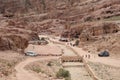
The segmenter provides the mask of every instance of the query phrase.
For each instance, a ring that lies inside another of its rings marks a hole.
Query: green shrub
[[[65,80],[72,80],[70,79],[72,78],[69,77],[65,78]]]
[[[43,37],[40,39],[43,41],[45,41],[45,38]]]
[[[38,73],[42,72],[41,68],[35,68],[34,66],[33,71],[34,71]]]
[[[57,78],[66,78],[70,77],[70,75],[69,71],[65,70],[61,68],[61,70],[60,68],[56,75]]]
[[[76,40],[75,45],[78,46],[79,44],[79,40]]]
[[[52,66],[51,62],[48,62],[47,66]]]

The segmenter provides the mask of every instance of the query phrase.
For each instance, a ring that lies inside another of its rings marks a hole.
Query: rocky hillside
[[[5,50],[9,50],[20,51],[20,52],[24,50],[28,45],[28,41],[35,40],[39,40],[38,35],[36,32],[29,30],[25,29],[24,26],[26,25],[20,24],[16,24],[10,20],[6,18],[4,18],[0,20],[0,50],[3,50],[1,51]]]
[[[104,20],[114,18],[119,18],[120,16],[120,1],[118,0],[35,0],[37,1],[31,0],[0,0],[0,36],[0,40],[2,44],[0,44],[1,48],[1,50],[12,49],[16,49],[16,48],[20,49],[24,49],[28,44],[26,43],[30,40],[34,40],[38,39],[37,34],[45,34],[60,35],[63,37],[75,38],[79,38],[81,42],[93,42],[102,39],[101,36],[113,34],[115,34],[119,32],[119,28],[117,24],[113,23],[104,22]],[[23,44],[19,44],[17,43],[22,43],[23,41]],[[7,43],[9,44],[5,44],[5,42]]]
[[[1,5],[0,6],[0,12],[5,15],[8,14],[18,15],[26,13],[29,13],[27,12],[36,14],[45,13],[49,13],[49,17],[52,18],[62,19],[70,21],[71,25],[72,24],[76,22],[83,21],[89,21],[98,20],[106,18],[109,18],[115,16],[119,16],[120,14],[120,4],[119,6],[120,2],[119,0],[51,0],[53,1],[45,0],[35,0],[37,1],[31,0],[0,0]]]

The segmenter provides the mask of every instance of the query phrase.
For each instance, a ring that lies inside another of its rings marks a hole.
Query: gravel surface
[[[69,71],[71,75],[71,79],[74,80],[92,80],[92,79],[89,75],[89,74],[84,67],[85,66],[80,66],[82,67],[66,67],[65,69]],[[65,63],[68,65],[84,65],[81,63]]]
[[[120,67],[115,67],[107,65],[101,64],[102,63],[97,63],[89,62],[89,64],[97,76],[103,80],[120,80]]]
[[[63,56],[76,56],[76,54],[65,46],[63,45],[58,45],[57,43],[58,47],[60,47],[63,51],[64,52]]]

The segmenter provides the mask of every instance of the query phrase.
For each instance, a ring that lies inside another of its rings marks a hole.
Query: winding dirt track
[[[17,80],[42,80],[38,77],[40,76],[38,76],[33,73],[31,73],[24,68],[25,66],[33,62],[39,61],[42,60],[55,59],[57,59],[57,57],[38,57],[36,58],[29,58],[22,62],[17,65],[16,66],[15,68],[16,72],[16,76]]]
[[[110,57],[106,58],[107,57],[98,57],[98,55],[96,54],[91,54],[85,51],[81,48],[77,47],[75,47],[69,46],[78,53],[78,55],[82,56],[89,55],[91,56],[90,59],[86,58],[84,58],[88,61],[100,63],[107,65],[109,65],[115,67],[120,67],[120,58],[118,59],[114,58],[114,59]],[[55,42],[59,42],[59,40],[55,39],[50,39]],[[120,22],[120,21],[119,20],[119,22]]]
[[[16,77],[17,79],[15,80],[41,80],[43,79],[39,79],[41,78],[37,75],[28,71],[25,69],[24,68],[25,66],[31,63],[42,60],[54,59],[58,59],[58,57],[38,57],[34,58],[29,58],[22,62],[17,65],[16,66],[15,68],[16,72]],[[75,51],[81,54],[79,55],[87,54],[88,54],[88,53],[79,48],[73,47],[74,50],[77,50]],[[97,58],[95,59],[100,60],[96,62],[100,62],[106,64],[107,64],[109,59],[106,59],[106,61],[102,61],[103,59],[102,57],[102,60]],[[108,64],[112,63],[111,65],[116,64],[114,63],[113,62],[115,61],[111,62]],[[92,60],[91,58],[92,62],[97,61],[94,59]],[[117,64],[119,63],[115,63]]]

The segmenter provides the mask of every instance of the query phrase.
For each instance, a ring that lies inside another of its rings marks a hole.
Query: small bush
[[[47,66],[52,66],[51,62],[48,62]]]
[[[38,73],[42,72],[41,68],[33,68],[33,72],[34,71]]]
[[[79,44],[79,40],[76,40],[75,45],[78,46]]]
[[[65,70],[61,68],[61,70],[60,68],[56,75],[57,78],[66,78],[70,77],[70,75],[69,71]]]
[[[40,39],[43,41],[45,41],[45,38],[43,37]]]

